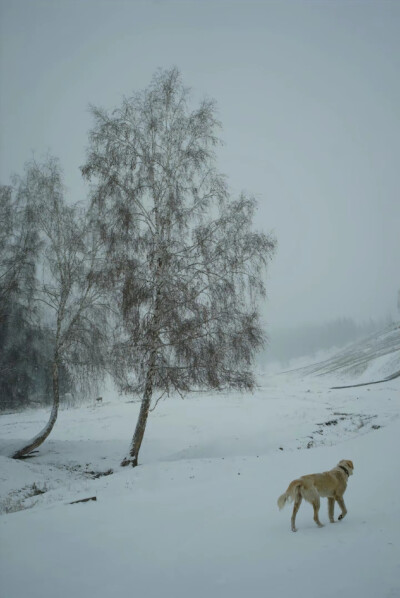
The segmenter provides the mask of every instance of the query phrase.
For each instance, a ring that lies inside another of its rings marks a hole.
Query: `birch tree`
[[[26,194],[34,208],[36,223],[42,242],[42,251],[40,255],[41,267],[37,275],[35,299],[42,307],[42,315],[47,328],[51,328],[53,339],[52,377],[53,407],[47,424],[35,437],[13,455],[14,458],[21,458],[40,446],[50,434],[56,421],[60,403],[59,376],[62,365],[68,372],[83,372],[90,376],[96,375],[105,368],[107,316],[107,297],[96,284],[96,270],[101,259],[101,245],[97,236],[92,230],[90,216],[77,204],[68,206],[64,199],[64,189],[61,169],[56,159],[50,158],[42,164],[33,162],[27,166],[25,175],[20,181],[20,192]]]
[[[151,405],[170,392],[185,393],[194,387],[220,390],[224,388],[252,389],[255,381],[252,369],[253,357],[264,341],[256,302],[265,294],[263,273],[275,247],[275,239],[251,228],[256,202],[243,194],[235,200],[230,197],[224,176],[217,171],[215,150],[220,141],[217,134],[220,126],[214,101],[205,98],[194,111],[189,108],[190,92],[183,85],[179,71],[174,69],[156,72],[149,87],[127,99],[113,113],[92,106],[94,124],[90,133],[87,160],[81,171],[92,184],[92,200],[98,211],[98,225],[108,253],[108,265],[103,281],[116,291],[116,301],[122,315],[123,327],[120,340],[114,347],[114,374],[121,388],[127,393],[141,393],[141,406],[129,450],[121,465],[136,466]]]

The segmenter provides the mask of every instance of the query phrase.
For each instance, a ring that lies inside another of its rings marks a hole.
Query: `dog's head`
[[[354,465],[353,467],[353,462],[350,460],[341,460],[338,464],[338,466],[342,466],[343,467],[348,471],[349,475],[353,475]]]

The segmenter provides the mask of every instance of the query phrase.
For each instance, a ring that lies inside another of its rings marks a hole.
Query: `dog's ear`
[[[352,470],[354,469],[353,462],[350,460],[346,460],[346,462],[348,465]]]

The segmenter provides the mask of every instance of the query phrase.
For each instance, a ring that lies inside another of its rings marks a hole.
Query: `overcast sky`
[[[233,194],[243,189],[259,198],[256,227],[275,232],[280,246],[268,275],[268,301],[264,310],[268,324],[277,326],[321,322],[346,315],[360,321],[396,314],[397,291],[400,287],[400,1],[334,0],[265,2],[208,0],[140,2],[133,0],[0,0],[1,55],[0,60],[0,181],[8,184],[12,172],[20,172],[33,151],[39,158],[49,150],[60,158],[72,201],[86,196],[78,168],[84,162],[88,131],[91,125],[88,103],[110,108],[118,106],[122,97],[147,86],[156,67],[179,66],[186,85],[192,87],[194,101],[206,95],[217,100],[224,144],[220,154],[220,170],[227,174]]]

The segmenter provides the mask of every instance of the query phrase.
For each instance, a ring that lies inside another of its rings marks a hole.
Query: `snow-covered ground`
[[[167,398],[151,413],[138,468],[132,469],[118,467],[130,441],[139,405],[112,395],[101,404],[62,411],[53,433],[34,458],[16,462],[7,457],[11,449],[37,433],[49,414],[43,410],[1,416],[0,473],[1,492],[0,541],[0,595],[5,598],[103,598],[127,596],[186,598],[303,597],[383,598],[400,597],[400,379],[369,387],[330,390],[336,379],[299,373],[261,377],[259,389],[253,394],[220,394],[194,393],[185,399]],[[325,498],[321,508],[322,530],[313,523],[311,506],[303,503],[297,518],[298,533],[290,532],[291,507],[279,512],[275,501],[295,476],[332,468],[341,459],[352,459],[356,468],[344,496],[349,513],[343,521],[329,525]],[[98,501],[74,504],[70,502],[95,495]]]

